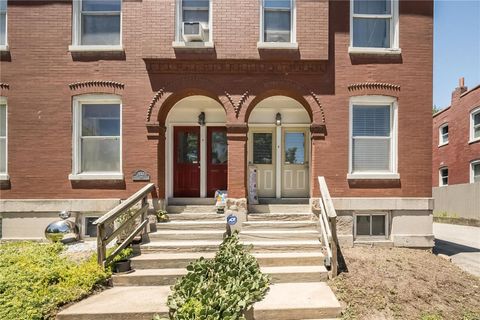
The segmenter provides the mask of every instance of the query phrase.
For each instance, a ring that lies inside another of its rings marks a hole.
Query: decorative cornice
[[[6,83],[0,83],[0,89],[6,89],[6,90],[10,89],[10,85]]]
[[[124,89],[125,85],[122,83],[114,81],[92,80],[94,81],[86,81],[73,83],[69,84],[70,89],[72,90],[76,90],[84,88],[99,87],[107,87],[117,89]]]
[[[327,61],[270,61],[248,60],[215,60],[211,61],[205,60],[201,61],[197,60],[183,60],[161,59],[144,59],[149,73],[176,73],[186,73],[190,74],[195,73],[199,73],[203,74],[208,73],[222,74],[243,73],[307,73],[323,73],[326,71]]]
[[[165,92],[164,88],[161,88],[154,96],[152,99],[152,100],[149,105],[147,112],[147,122],[150,122],[153,109],[155,105]]]
[[[310,94],[313,99],[319,108],[319,109],[321,113],[322,123],[325,123],[325,115],[322,104],[321,104],[320,100],[316,94],[312,91],[310,91]]]
[[[236,118],[238,118],[242,107],[245,102],[249,97],[250,95],[248,90],[239,98],[241,99],[237,102],[234,101],[232,96],[226,91],[224,92],[226,97],[233,107],[235,112]]]
[[[353,91],[365,89],[380,89],[387,90],[400,91],[400,86],[398,85],[387,83],[363,82],[365,83],[360,83],[350,84],[348,87],[348,91]]]

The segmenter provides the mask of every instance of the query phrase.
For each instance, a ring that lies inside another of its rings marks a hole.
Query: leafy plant
[[[0,244],[0,320],[32,320],[53,319],[56,312],[60,306],[80,299],[90,294],[95,288],[104,283],[110,275],[108,271],[104,271],[97,263],[95,254],[84,262],[77,263],[60,254],[65,248],[61,243],[53,243],[14,242]]]
[[[156,213],[157,222],[161,222],[161,223],[170,221],[169,220],[169,217],[167,211],[163,210],[157,210]]]
[[[111,263],[113,264],[120,261],[128,260],[133,254],[133,249],[130,247],[129,247],[122,249],[114,258]],[[116,246],[115,246],[108,249],[107,250],[107,257],[118,247]]]
[[[224,240],[214,259],[209,260],[201,258],[187,266],[188,273],[178,281],[172,288],[172,292],[168,298],[168,305],[170,309],[171,320],[193,320],[197,319],[222,320],[236,320],[245,319],[244,312],[254,303],[263,299],[269,289],[269,277],[261,273],[259,266],[256,260],[243,245],[239,243],[238,235],[234,234]]]

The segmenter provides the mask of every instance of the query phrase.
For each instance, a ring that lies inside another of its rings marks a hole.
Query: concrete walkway
[[[433,230],[435,237],[435,241],[434,254],[444,254],[450,256],[453,262],[465,271],[477,276],[480,277],[480,227],[463,226],[450,224],[434,223],[433,226]]]

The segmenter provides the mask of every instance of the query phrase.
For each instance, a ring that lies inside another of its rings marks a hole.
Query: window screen
[[[264,42],[291,42],[292,12],[292,0],[263,0],[263,5],[264,15],[263,19],[264,29]]]

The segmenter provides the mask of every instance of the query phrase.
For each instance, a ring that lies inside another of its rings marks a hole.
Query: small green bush
[[[263,299],[269,288],[269,277],[261,273],[259,266],[255,258],[239,242],[237,233],[224,240],[214,259],[209,260],[201,258],[187,266],[188,273],[173,286],[171,294],[168,298],[171,319],[178,320],[206,319],[211,320],[234,320],[245,319],[243,313],[254,303]]]
[[[81,299],[89,294],[100,284],[104,283],[109,276],[108,272],[103,271],[96,262],[96,256],[78,264],[61,255],[65,247],[59,243],[48,244],[27,242],[16,242],[0,244],[0,320],[29,320],[52,319],[60,306]]]

